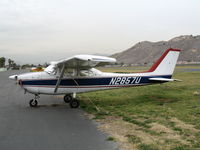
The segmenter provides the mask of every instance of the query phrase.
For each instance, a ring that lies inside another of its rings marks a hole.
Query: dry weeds
[[[192,132],[196,133],[200,132],[200,130],[196,129],[194,126],[194,125],[184,123],[183,121],[179,120],[176,118],[172,118],[170,121],[174,122],[176,125],[176,126],[181,128],[184,129],[188,130]]]
[[[168,150],[169,150],[175,146],[179,145],[177,144],[189,145],[190,143],[179,134],[177,132],[170,128],[158,123],[151,123],[151,128],[147,130],[149,130],[158,133],[157,135],[152,135],[151,133],[147,132],[137,125],[124,121],[119,117],[118,117],[109,116],[104,119],[95,120],[100,123],[99,124],[99,129],[109,134],[113,137],[114,137],[116,141],[119,145],[120,149],[125,150],[137,150],[139,144],[151,144],[156,145],[159,149]],[[177,126],[193,130],[193,131],[197,132],[198,130],[192,127],[194,126],[186,124],[185,123],[173,117],[173,121],[177,123]],[[139,141],[135,142],[130,142],[128,138],[128,137],[132,136],[131,135],[140,139]],[[93,117],[89,115],[90,120]],[[170,143],[166,143],[166,141],[170,141]]]

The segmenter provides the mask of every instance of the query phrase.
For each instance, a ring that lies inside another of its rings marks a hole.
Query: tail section
[[[180,52],[181,51],[177,49],[173,49],[169,48],[171,49],[166,50],[164,53],[157,61],[149,70],[148,72],[153,72],[154,74],[165,75],[172,75],[174,71],[176,65]]]

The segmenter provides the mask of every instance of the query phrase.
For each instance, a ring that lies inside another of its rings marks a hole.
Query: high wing
[[[77,68],[75,67],[82,68],[88,68],[95,67],[98,63],[103,62],[116,62],[116,59],[114,58],[107,57],[103,56],[89,55],[76,55],[72,57],[67,59],[62,60],[57,62],[57,66],[63,65],[63,63],[68,67],[73,68]]]
[[[51,62],[51,65],[44,70],[45,71],[49,73],[55,73],[56,75],[56,70],[60,69],[60,74],[55,88],[54,93],[56,93],[59,86],[62,78],[63,78],[64,72],[66,68],[70,68],[78,70],[83,69],[88,69],[94,67],[99,63],[101,62],[108,63],[112,63],[116,62],[116,59],[114,58],[107,57],[103,56],[89,55],[74,55],[76,56],[70,57],[70,58],[55,62]]]
[[[103,56],[89,55],[76,55],[72,57],[69,57],[71,58],[61,60],[56,62],[55,60],[55,62],[51,62],[51,65],[44,70],[49,73],[50,73],[57,68],[61,69],[64,64],[66,68],[73,68],[84,69],[88,69],[94,67],[99,63],[101,62],[108,63],[112,63],[116,62],[116,59],[114,58],[107,57]]]

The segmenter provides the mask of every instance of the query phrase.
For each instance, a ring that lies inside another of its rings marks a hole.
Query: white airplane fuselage
[[[56,93],[54,91],[58,77],[55,75],[48,74],[46,71],[42,72],[26,73],[17,76],[19,85],[25,90],[30,93],[37,94],[43,94],[56,95],[70,93],[79,93],[93,91],[109,89],[127,87],[138,86],[157,83],[148,79],[151,78],[165,78],[170,79],[172,75],[153,75],[153,74],[149,72],[145,73],[123,74],[115,73],[103,73],[103,72],[97,76],[89,77],[65,77],[61,80],[61,84],[60,84]]]

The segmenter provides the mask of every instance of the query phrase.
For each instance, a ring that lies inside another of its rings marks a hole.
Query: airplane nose
[[[18,75],[11,75],[13,76],[9,76],[9,79],[13,80],[17,80],[18,79]]]

